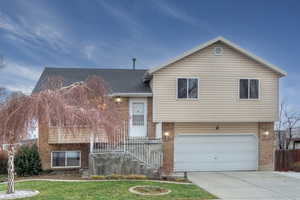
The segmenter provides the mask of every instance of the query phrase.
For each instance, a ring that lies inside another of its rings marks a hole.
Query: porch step
[[[124,175],[133,174],[141,174],[145,175],[149,177],[155,177],[159,176],[159,170],[148,167],[147,165],[131,156],[130,154],[126,153],[102,153],[100,154],[91,154],[90,157],[90,175],[103,175],[120,174]]]

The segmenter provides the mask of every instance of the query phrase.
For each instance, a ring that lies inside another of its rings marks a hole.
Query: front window
[[[137,102],[132,104],[133,108],[132,121],[132,125],[135,126],[144,126],[144,119],[145,113],[144,108],[144,104],[142,101],[141,103]]]
[[[80,167],[81,154],[80,151],[56,151],[52,152],[52,167],[55,168],[65,168]]]
[[[255,79],[240,79],[239,86],[240,86],[239,91],[240,89],[240,99],[259,99],[259,80]]]
[[[177,98],[180,99],[197,99],[198,97],[198,79],[196,78],[178,78],[177,81]]]

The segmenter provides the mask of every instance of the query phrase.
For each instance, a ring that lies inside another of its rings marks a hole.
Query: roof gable
[[[162,65],[149,69],[147,73],[152,74],[158,71],[163,68],[167,67],[167,66],[176,62],[190,55],[207,47],[213,44],[218,42],[222,42],[230,47],[243,54],[259,63],[260,63],[264,66],[270,69],[281,76],[286,76],[287,74],[286,72],[282,70],[278,67],[258,57],[235,44],[226,39],[222,37],[218,37],[214,39],[207,42],[192,49],[173,59]]]

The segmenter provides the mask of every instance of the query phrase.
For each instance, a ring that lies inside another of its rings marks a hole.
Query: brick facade
[[[89,135],[81,131],[79,135],[74,135],[67,137],[62,138],[57,136],[58,132],[51,128],[47,125],[39,124],[39,134],[38,145],[43,169],[51,169],[51,151],[60,151],[77,150],[81,151],[81,168],[87,168],[88,166],[89,150],[90,146],[89,141]],[[125,126],[126,133],[128,136],[129,104],[129,98],[123,96],[118,104],[119,112],[122,118],[126,121]],[[155,138],[155,123],[152,122],[152,97],[147,97],[147,114],[148,138]]]
[[[38,144],[39,152],[41,160],[42,167],[44,170],[49,169],[51,169],[51,152],[54,151],[65,151],[76,150],[81,151],[81,168],[87,168],[88,166],[89,145],[90,144],[50,144],[48,143],[49,131],[49,127],[46,125],[39,125],[39,135]]]
[[[263,123],[258,123],[258,127],[259,133],[258,132],[259,144],[259,170],[273,170],[274,168],[274,155],[275,143],[274,141],[275,137],[274,130],[274,122],[265,122]],[[266,136],[265,133],[268,133]]]

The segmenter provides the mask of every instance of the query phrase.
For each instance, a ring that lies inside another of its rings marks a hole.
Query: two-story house
[[[88,76],[95,75],[101,76],[111,87],[111,96],[120,105],[120,113],[128,115],[128,122],[125,129],[127,136],[134,137],[144,137],[150,139],[163,138],[169,141],[165,143],[162,149],[163,155],[163,170],[168,173],[175,171],[218,171],[241,170],[269,170],[273,168],[274,124],[278,116],[279,78],[285,76],[286,72],[241,48],[222,37],[218,37],[181,55],[162,65],[148,70],[108,69],[64,68],[45,68],[33,92],[38,92],[45,77],[58,75],[64,77],[67,84],[85,80]],[[39,126],[39,148],[43,169],[61,168],[88,167],[89,154],[93,154],[89,138],[82,133],[75,138],[62,137],[50,126]]]

